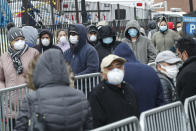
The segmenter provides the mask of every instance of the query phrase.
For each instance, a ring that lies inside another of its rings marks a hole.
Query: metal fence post
[[[54,9],[53,0],[50,0],[51,13],[51,18],[53,26],[55,23],[54,14],[53,7]]]
[[[76,20],[78,24],[79,22],[79,17],[78,4],[78,0],[75,0],[75,4],[76,14]]]
[[[83,24],[87,23],[87,14],[85,4],[85,0],[81,0],[81,5],[82,13],[81,11],[82,18],[82,22]]]

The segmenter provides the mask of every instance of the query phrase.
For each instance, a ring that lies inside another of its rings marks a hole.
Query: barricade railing
[[[106,125],[102,127],[97,128],[93,130],[90,131],[140,131],[140,129],[139,122],[137,118],[133,116],[134,117],[130,117],[116,122]]]
[[[188,118],[189,118],[191,131],[196,131],[196,95],[191,97],[190,97],[186,99],[184,104],[185,112]]]
[[[153,62],[146,64],[151,67],[155,70],[156,70],[156,62]]]
[[[27,88],[26,84],[24,84],[22,85],[9,88],[1,89],[0,92],[0,118],[1,122],[0,123],[0,127],[2,131],[13,131],[13,126],[15,122],[16,115],[18,114],[20,105],[22,104],[22,100],[26,94],[27,94],[31,91],[29,90],[31,89]]]
[[[142,113],[140,117],[140,124],[142,131],[188,131],[189,129],[188,127],[189,123],[184,111],[184,108],[181,102],[178,101],[178,102],[173,103],[156,108]]]
[[[76,76],[74,78],[74,84],[76,89],[83,91],[86,96],[87,97],[88,97],[88,93],[92,91],[92,89],[100,83],[101,79],[101,74],[99,73],[91,73],[93,74],[88,74]]]

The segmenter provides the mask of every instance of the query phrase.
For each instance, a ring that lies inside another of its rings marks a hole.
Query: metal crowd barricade
[[[76,76],[74,78],[74,82],[75,80],[74,84],[76,89],[83,91],[86,96],[87,97],[88,97],[88,93],[92,91],[92,89],[100,83],[101,79],[101,73],[91,73],[93,74],[88,74]]]
[[[156,70],[156,62],[154,62],[146,64],[151,67],[155,70]]]
[[[99,128],[97,128],[91,131],[140,131],[140,129],[139,122],[137,118],[133,116],[134,117],[131,117],[115,122]]]
[[[15,122],[16,115],[18,114],[20,105],[22,104],[22,100],[26,94],[27,94],[31,91],[29,90],[31,89],[27,88],[26,84],[24,84],[22,85],[13,87],[2,89],[0,91],[0,118],[1,122],[0,123],[0,127],[2,131],[13,131],[13,126]]]
[[[28,88],[26,84],[24,84],[22,85],[13,87],[2,89],[0,91],[0,131],[13,131],[13,128],[15,117],[18,113],[24,97],[27,94],[32,90]],[[73,77],[75,78],[75,88],[79,90],[83,91],[87,98],[89,92],[96,86],[98,85],[101,79],[101,74],[99,73],[92,73],[94,74],[89,74],[77,76]]]
[[[188,122],[189,123],[185,114],[184,109],[182,103],[178,101],[178,102],[173,103],[156,108],[142,113],[140,117],[140,124],[142,131],[187,131],[189,130],[188,126]]]
[[[191,131],[196,131],[196,95],[191,97],[190,97],[186,99],[184,104],[185,112],[190,121],[190,125]]]

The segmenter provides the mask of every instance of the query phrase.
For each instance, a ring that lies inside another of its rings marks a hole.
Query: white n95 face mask
[[[91,42],[95,42],[97,40],[97,36],[95,35],[91,35],[89,39]]]
[[[78,39],[78,35],[73,35],[75,36],[70,35],[69,40],[71,44],[78,44],[79,40]]]
[[[23,40],[19,40],[15,42],[14,45],[14,49],[17,50],[22,50],[23,49],[25,45],[25,41]]]
[[[112,70],[108,72],[107,76],[108,80],[109,83],[113,85],[118,85],[122,82],[124,77],[124,73],[123,70],[116,68],[112,69]]]
[[[45,46],[49,46],[50,42],[50,40],[49,40],[45,38],[40,41],[42,41],[42,45]]]

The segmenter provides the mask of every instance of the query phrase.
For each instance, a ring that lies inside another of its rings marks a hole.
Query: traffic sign
[[[188,23],[186,26],[186,31],[189,35],[193,35],[193,34],[196,29],[196,23]]]
[[[196,22],[196,17],[188,17],[184,16],[183,18],[183,22]]]

